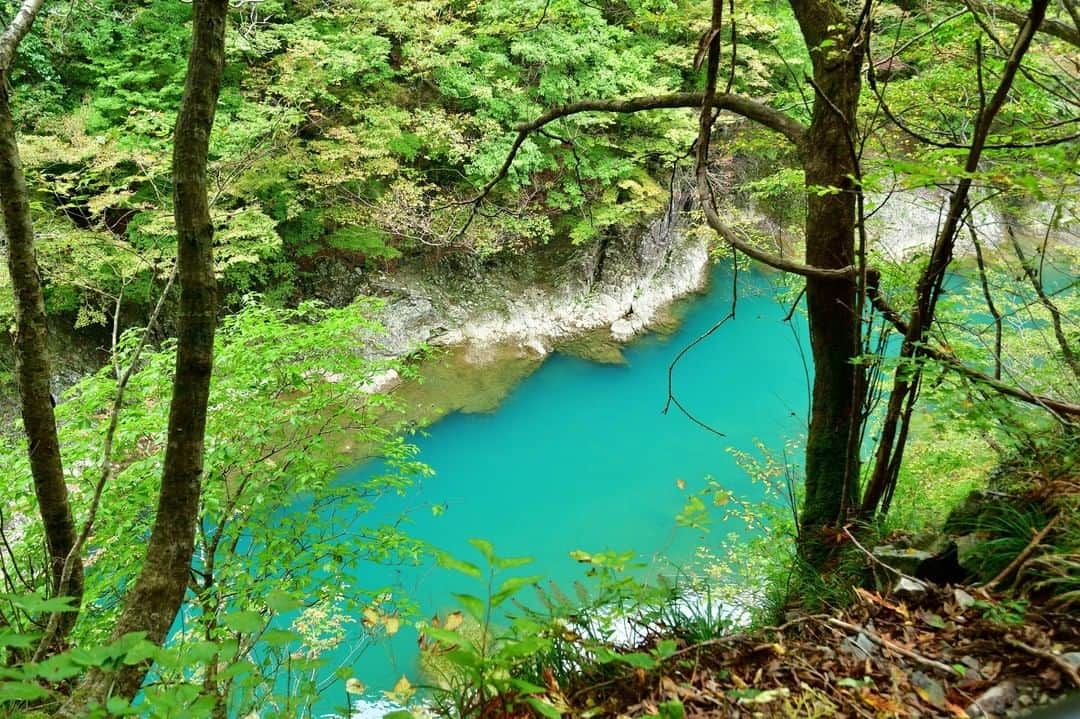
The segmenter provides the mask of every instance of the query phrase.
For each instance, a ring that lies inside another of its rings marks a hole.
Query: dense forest
[[[1080,203],[1080,12],[1074,0],[487,0],[102,0],[92,3],[5,2],[0,47],[0,313],[8,330],[0,346],[0,593],[0,716],[105,717],[1012,716],[1080,687]],[[450,419],[484,415],[475,441]],[[480,518],[432,533],[441,516]],[[558,553],[565,569],[520,554]],[[647,394],[648,420],[628,401]]]

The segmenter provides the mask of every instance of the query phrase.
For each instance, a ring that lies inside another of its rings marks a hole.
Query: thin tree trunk
[[[945,273],[951,261],[959,224],[965,212],[972,183],[971,175],[976,171],[994,119],[1006,102],[1014,79],[1033,38],[1043,20],[1049,0],[1033,0],[1028,17],[1016,39],[996,90],[988,102],[983,92],[981,50],[976,49],[977,70],[979,74],[980,105],[975,130],[965,164],[966,176],[959,181],[951,196],[949,209],[942,228],[935,242],[930,259],[917,284],[915,305],[900,352],[901,364],[897,369],[886,415],[884,419],[873,470],[863,499],[861,514],[868,519],[878,513],[883,499],[891,496],[897,482],[904,451],[914,397],[907,404],[908,410],[903,410],[908,395],[917,392],[921,376],[921,363],[926,355],[926,339],[933,320]]]
[[[213,229],[209,213],[206,176],[209,143],[224,67],[224,44],[228,0],[194,0],[193,42],[189,57],[187,77],[174,139],[173,175],[179,275],[181,290],[177,356],[164,465],[155,520],[148,543],[145,562],[112,633],[116,639],[133,632],[144,632],[148,641],[163,644],[182,604],[189,581],[203,471],[204,440],[216,318],[216,285],[212,255]],[[145,663],[108,673],[92,671],[64,712],[73,717],[88,705],[102,702],[107,696],[134,697],[149,667]]]
[[[9,100],[6,73],[0,70],[0,196],[7,247],[7,261],[15,298],[15,335],[16,370],[34,490],[44,530],[50,570],[52,594],[72,597],[77,608],[83,593],[83,571],[81,559],[76,558],[65,586],[61,586],[65,560],[77,540],[64,477],[51,391],[51,371],[47,347],[47,322],[41,283],[36,260],[28,191],[21,165]],[[69,611],[61,619],[57,638],[61,639],[74,624],[77,614]]]
[[[972,221],[969,208],[965,220],[975,252],[981,287],[988,311],[993,318],[995,331],[993,355],[994,359],[994,378],[998,380],[1002,379],[1003,319],[993,300],[986,264],[978,234]]]

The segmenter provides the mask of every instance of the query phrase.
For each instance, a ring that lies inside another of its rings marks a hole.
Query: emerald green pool
[[[731,287],[728,271],[717,270],[710,291],[683,303],[678,330],[664,337],[653,333],[624,348],[625,364],[599,364],[556,352],[522,380],[494,411],[448,413],[417,440],[421,459],[436,471],[403,502],[414,507],[409,532],[465,560],[481,559],[466,540],[477,536],[492,542],[500,555],[529,555],[535,561],[521,573],[544,575],[566,585],[582,575],[583,567],[568,556],[571,551],[632,550],[657,571],[690,559],[697,545],[717,540],[678,527],[675,518],[690,492],[711,474],[737,495],[754,499],[756,490],[725,449],[731,447],[753,451],[755,438],[777,448],[803,431],[809,395],[799,344],[806,348],[805,326],[798,316],[789,324],[782,321],[788,310],[775,299],[768,278],[759,274],[741,276],[737,315],[683,358],[675,371],[676,394],[689,410],[724,436],[704,430],[674,408],[665,416],[668,366],[677,353],[729,311]],[[471,579],[428,564],[422,567],[360,568],[356,581],[363,586],[395,585],[420,604],[422,617],[454,609],[453,592],[483,593]],[[417,681],[416,631],[407,624],[388,646],[375,646],[353,662],[354,674],[377,694],[403,675]],[[361,478],[374,469],[362,465],[343,478]],[[429,508],[435,504],[445,509],[437,517]]]

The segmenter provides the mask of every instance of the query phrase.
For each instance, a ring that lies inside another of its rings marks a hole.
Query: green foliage
[[[1033,536],[1046,525],[1048,519],[1038,506],[1016,506],[1011,503],[998,503],[989,505],[975,517],[955,523],[955,530],[975,534],[979,541],[968,551],[967,563],[983,581],[988,581],[1009,564],[1019,553],[1025,549]]]
[[[507,576],[507,572],[528,565],[532,560],[527,557],[499,557],[489,542],[479,539],[469,539],[484,561],[484,568],[443,553],[438,556],[440,565],[483,583],[483,595],[455,594],[464,612],[453,612],[442,622],[437,617],[423,627],[421,636],[422,664],[438,688],[434,700],[441,714],[452,708],[455,716],[470,716],[493,701],[501,703],[505,712],[516,704],[528,704],[546,715],[556,710],[545,697],[544,689],[515,677],[518,667],[536,654],[548,651],[552,640],[542,632],[541,624],[528,617],[507,617],[504,606],[525,588],[534,585],[541,579],[537,576]]]
[[[955,418],[953,412],[944,413],[939,410],[919,412],[914,421],[915,425],[891,509],[885,520],[886,528],[915,533],[941,528],[951,510],[958,505],[973,491],[985,485],[987,477],[999,457],[981,435],[972,431],[969,423]]]
[[[1028,602],[1024,600],[1011,599],[997,602],[976,599],[971,606],[982,611],[984,617],[994,622],[1007,625],[1022,625],[1025,619]]]
[[[217,269],[229,315],[220,332],[212,400],[211,414],[198,562],[183,625],[166,649],[106,643],[106,632],[135,573],[152,514],[168,406],[173,343],[144,360],[132,378],[117,434],[112,478],[89,551],[88,606],[75,633],[79,646],[93,647],[29,663],[30,622],[57,605],[8,596],[13,631],[2,635],[9,666],[0,697],[20,709],[54,699],[61,686],[90,667],[155,658],[159,680],[145,694],[150,714],[203,716],[224,702],[236,716],[264,704],[298,713],[334,673],[326,657],[348,641],[356,652],[398,631],[411,606],[386,588],[358,588],[346,580],[357,562],[417,562],[424,548],[392,525],[365,526],[362,519],[385,496],[405,492],[425,470],[389,423],[394,401],[365,388],[378,372],[406,367],[365,359],[353,351],[357,330],[372,331],[367,303],[339,311],[299,301],[298,289],[321,260],[382,269],[411,254],[460,250],[482,259],[560,239],[586,244],[630,231],[665,205],[667,175],[696,135],[693,110],[630,116],[586,114],[560,120],[525,141],[510,173],[465,231],[469,198],[500,170],[518,123],[562,102],[693,89],[699,80],[689,67],[709,9],[683,0],[634,0],[596,5],[581,2],[332,0],[323,3],[265,0],[232,14],[228,71],[211,146]],[[14,72],[48,308],[82,325],[107,324],[116,305],[146,310],[174,261],[169,144],[184,68],[190,10],[186,4],[104,1],[91,13],[48,12],[25,44]],[[575,552],[591,579],[571,601],[557,586],[537,590],[540,609],[519,600],[536,577],[505,576],[525,560],[498,557],[488,543],[475,541],[483,566],[443,555],[440,563],[485,584],[482,592],[457,595],[463,611],[425,629],[446,704],[462,715],[492,702],[558,717],[559,696],[541,685],[541,666],[568,675],[588,660],[610,674],[656,668],[674,651],[669,643],[611,647],[610,632],[618,621],[700,642],[731,626],[723,607],[746,602],[743,584],[773,588],[748,603],[770,609],[799,589],[809,607],[842,603],[862,570],[861,557],[839,556],[828,581],[794,562],[796,486],[788,464],[765,453],[736,455],[761,488],[760,497],[738,499],[712,478],[690,493],[678,521],[699,532],[729,521],[741,527],[675,580],[643,587],[631,555]],[[899,525],[930,523],[969,486],[991,456],[981,442],[1020,434],[1032,416],[931,365],[922,391],[933,407],[912,447],[896,499]],[[968,15],[922,36],[938,19],[935,8],[908,16],[888,4],[877,11],[875,44],[889,36],[919,72],[889,83],[883,94],[908,124],[944,142],[962,143],[979,102],[970,50],[982,31]],[[1038,53],[1033,77],[1022,76],[989,141],[1001,146],[969,177],[1013,204],[1065,197],[1076,186],[1075,156],[1066,145],[1022,150],[1065,118],[1052,53]],[[762,0],[736,7],[738,54],[726,45],[722,65],[733,64],[733,88],[808,118],[805,83],[810,57],[786,4]],[[718,123],[715,172],[731,199],[755,203],[786,233],[804,218],[806,192],[837,194],[839,187],[805,188],[792,151],[764,132],[729,133],[726,117]],[[1028,390],[1065,395],[1066,364],[1045,333],[1049,316],[1003,262],[988,275],[1008,320],[1003,352]],[[58,410],[77,509],[84,513],[101,461],[98,454],[116,382],[106,370],[76,387]],[[903,146],[901,152],[866,153],[863,188],[929,188],[964,175],[960,150]],[[970,282],[946,293],[934,332],[961,361],[989,370],[979,288]],[[973,529],[991,537],[981,548],[983,573],[991,574],[1020,550],[1046,515],[1013,508]],[[903,312],[926,257],[884,267],[883,290]],[[389,470],[356,489],[331,480],[358,453],[387,456]],[[763,247],[775,249],[775,233],[730,207],[732,225]],[[3,476],[27,477],[26,455],[12,446],[0,456]],[[41,544],[41,530],[30,523],[15,544],[21,559]],[[1043,568],[1039,579],[1074,593],[1075,581],[1055,573],[1068,564]],[[31,499],[10,489],[4,503],[22,517],[33,516]],[[989,78],[1002,71],[1004,53],[990,49],[978,64]],[[9,282],[0,270],[0,317],[11,316]],[[128,333],[117,348],[120,366],[129,361],[138,338]],[[1080,312],[1075,293],[1057,298],[1066,317]],[[41,589],[45,580],[38,566],[25,577],[26,590]],[[392,693],[404,703],[416,690],[405,678]],[[896,128],[877,129],[872,118],[862,129],[890,141]],[[289,311],[250,300],[261,289]],[[658,708],[661,718],[684,715],[674,701]],[[875,116],[877,97],[864,93],[864,116]],[[836,52],[831,38],[811,51]],[[1076,275],[1075,251],[1063,273]]]
[[[408,375],[408,366],[366,359],[353,348],[379,327],[367,318],[375,307],[369,300],[336,311],[308,302],[293,310],[274,310],[250,297],[241,311],[226,318],[218,335],[206,441],[205,475],[192,585],[181,623],[164,650],[137,655],[155,659],[156,682],[144,694],[154,716],[208,716],[217,702],[242,715],[258,706],[277,705],[287,716],[309,703],[335,675],[329,654],[346,644],[355,654],[397,630],[399,614],[412,611],[408,600],[387,588],[354,586],[358,563],[418,563],[425,549],[391,521],[368,525],[364,517],[385,497],[403,493],[429,472],[389,420],[396,401],[369,388],[373,377],[393,367]],[[175,354],[172,342],[143,360],[131,376],[117,430],[113,458],[115,475],[106,487],[87,554],[86,601],[75,635],[77,646],[110,653],[107,637],[125,588],[132,583],[144,553],[139,538],[149,531],[157,490]],[[77,517],[82,517],[99,474],[101,442],[116,384],[111,366],[74,387],[57,408]],[[46,579],[29,560],[42,542],[39,525],[30,522],[15,544],[12,559],[35,571],[21,575],[35,587]],[[386,470],[355,486],[334,481],[340,470],[354,463],[358,455],[381,454]],[[51,672],[41,690],[49,694],[61,681],[84,671],[53,657],[46,669],[22,664],[24,671]],[[25,637],[27,620],[53,608],[24,600],[3,617]],[[29,477],[25,451],[8,445],[0,455],[4,476]],[[29,480],[19,480],[2,498],[7,511],[33,516],[32,497],[15,489]],[[117,347],[117,362],[125,367],[139,341],[138,333],[127,333]],[[105,658],[127,661],[115,652]],[[370,611],[377,620],[361,621]],[[294,681],[281,683],[288,671]]]
[[[317,4],[268,0],[233,14],[228,49],[228,68],[212,140],[211,174],[220,273],[228,306],[238,307],[245,292],[259,290],[295,302],[296,276],[309,271],[316,256],[356,265],[388,263],[407,253],[452,245],[484,256],[522,249],[557,234],[585,241],[634,226],[663,206],[655,154],[675,156],[692,137],[692,113],[669,112],[641,118],[585,116],[564,120],[528,141],[508,180],[491,199],[512,212],[483,212],[463,235],[464,213],[452,200],[466,198],[496,173],[516,125],[550,105],[578,99],[671,91],[687,87],[682,54],[670,52],[686,38],[686,21],[701,21],[693,3],[631,3],[615,14],[567,0],[549,2],[543,12],[520,0],[464,5],[443,0],[404,4],[376,0]],[[22,96],[24,161],[36,196],[50,309],[104,324],[103,307],[124,291],[127,302],[147,307],[151,284],[171,258],[169,140],[179,99],[189,35],[189,6],[109,0],[93,14],[45,13],[20,56],[15,77],[34,90]]]

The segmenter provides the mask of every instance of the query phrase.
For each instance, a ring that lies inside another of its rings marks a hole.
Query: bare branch
[[[965,4],[991,16],[1018,26],[1023,26],[1028,20],[1028,15],[1005,5],[983,0],[964,0]],[[1066,24],[1056,20],[1044,18],[1038,28],[1039,32],[1050,35],[1066,42],[1076,47],[1080,47],[1080,29],[1070,27]]]
[[[1018,239],[1017,239],[1011,222],[1006,224],[1006,233],[1015,252],[1025,275],[1030,282],[1037,295],[1040,302],[1050,315],[1053,331],[1065,362],[1076,378],[1080,379],[1080,359],[1074,351],[1064,331],[1062,324],[1061,312],[1047,294],[1044,288],[1042,278],[1034,265],[1026,255]],[[1055,207],[1055,214],[1059,208]]]
[[[1038,395],[1023,388],[1010,385],[985,373],[968,366],[952,354],[942,349],[935,348],[927,344],[922,346],[922,352],[928,357],[939,362],[947,368],[964,376],[970,380],[987,386],[1004,395],[1039,407],[1060,415],[1080,418],[1080,404],[1076,404],[1043,395]],[[870,298],[878,312],[890,322],[900,332],[905,334],[910,330],[908,325],[899,314],[881,295],[873,281],[868,288]]]

